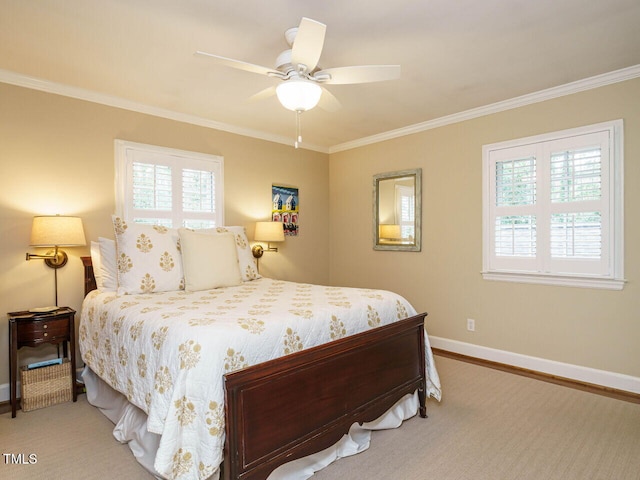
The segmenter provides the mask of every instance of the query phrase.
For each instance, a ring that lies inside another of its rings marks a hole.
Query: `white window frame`
[[[148,218],[162,218],[171,220],[172,228],[182,227],[185,218],[196,220],[203,219],[214,221],[214,226],[224,226],[224,166],[223,157],[115,139],[114,143],[115,151],[115,183],[116,213],[127,221],[133,221],[135,217]],[[133,210],[133,163],[141,158],[145,158],[145,162],[160,165],[171,166],[174,172],[180,172],[184,169],[191,169],[209,171],[214,172],[215,184],[215,213],[183,212],[181,202],[182,180],[178,181],[176,187],[173,191],[173,206],[171,211],[147,210]]]
[[[492,280],[621,290],[624,286],[623,183],[623,119],[498,143],[484,145],[482,150],[483,166],[483,279]],[[549,221],[552,213],[556,213],[554,204],[547,200],[550,186],[549,169],[551,146],[554,150],[559,145],[570,149],[577,137],[596,134],[600,136],[607,147],[602,156],[601,190],[602,194],[602,245],[601,260],[595,260],[599,265],[589,266],[587,261],[571,261],[552,259],[550,254]],[[495,254],[495,222],[498,215],[495,198],[496,186],[495,163],[516,156],[533,155],[537,158],[536,177],[537,194],[536,205],[521,206],[520,215],[532,213],[536,218],[537,253],[535,257],[500,257]]]
[[[407,185],[395,185],[395,208],[396,222],[400,225],[401,231],[401,238],[404,240],[410,239],[412,242],[415,238],[415,188]],[[405,216],[403,214],[403,199],[407,199],[410,205],[409,208],[410,220],[405,220]],[[406,236],[405,231],[410,230],[411,234]]]

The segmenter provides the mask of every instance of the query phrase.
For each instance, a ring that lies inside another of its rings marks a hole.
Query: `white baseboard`
[[[578,381],[629,392],[640,394],[640,378],[623,374],[554,361],[491,348],[454,340],[428,335],[432,347],[451,352],[521,368]],[[0,402],[8,402],[10,395],[9,383],[0,385]],[[18,381],[18,392],[20,386]]]
[[[0,384],[0,402],[9,402],[10,398],[10,386],[9,382],[4,384]],[[76,379],[77,381],[81,379],[82,368],[76,368]],[[17,396],[20,396],[21,383],[18,376],[17,385]]]
[[[431,346],[446,351],[521,368],[578,381],[629,392],[640,394],[640,378],[628,375],[585,367],[516,353],[472,344],[464,342],[429,335]]]
[[[10,398],[10,387],[9,383],[5,383],[0,385],[0,402],[8,402]]]

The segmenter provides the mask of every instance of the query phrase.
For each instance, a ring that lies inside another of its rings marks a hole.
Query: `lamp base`
[[[52,268],[57,269],[62,267],[67,264],[68,258],[67,253],[61,250],[51,251],[47,252],[46,256],[51,256],[51,258],[44,258],[45,264]]]
[[[254,257],[255,258],[260,258],[263,256],[264,252],[264,250],[262,246],[258,244],[252,247],[252,250],[251,250]]]

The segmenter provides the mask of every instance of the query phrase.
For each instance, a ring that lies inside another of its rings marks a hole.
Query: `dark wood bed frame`
[[[405,395],[418,391],[421,417],[426,418],[426,388],[424,322],[426,312],[403,320],[237,371],[225,375],[225,408],[226,436],[222,477],[226,480],[248,479],[263,480],[277,467],[288,462],[320,451],[336,443],[349,429],[352,424],[375,420]],[[85,268],[85,295],[96,288],[90,257],[82,257]]]

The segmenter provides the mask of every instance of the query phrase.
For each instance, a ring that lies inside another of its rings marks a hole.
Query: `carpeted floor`
[[[416,480],[420,479],[451,480],[640,480],[640,405],[592,394],[438,356],[436,360],[443,386],[442,403],[428,401],[428,419],[412,418],[399,429],[374,432],[369,450],[355,456],[339,460],[314,476],[314,480]],[[19,412],[15,420],[7,413],[0,416],[0,479],[149,479],[153,478],[138,465],[127,447],[116,442],[111,435],[112,424],[88,403],[82,394],[76,404],[68,403],[30,412]],[[30,463],[29,454],[35,454],[37,463]],[[11,464],[20,458],[24,455],[24,464]]]

